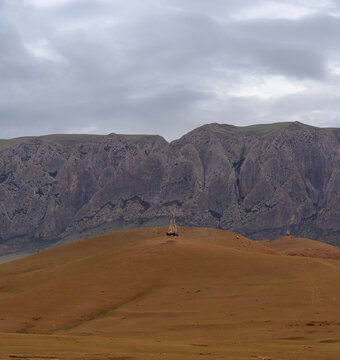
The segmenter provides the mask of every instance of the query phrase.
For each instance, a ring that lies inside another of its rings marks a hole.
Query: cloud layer
[[[280,1],[246,0],[241,2],[222,0],[126,0],[3,0],[0,5],[0,138],[51,133],[71,133],[158,133],[171,140],[204,123],[219,122],[243,125],[262,122],[299,121],[318,126],[340,126],[340,7],[337,2],[317,0]]]

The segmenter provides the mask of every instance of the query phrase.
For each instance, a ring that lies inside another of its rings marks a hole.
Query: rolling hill
[[[319,258],[340,260],[340,249],[336,247],[317,241],[305,238],[297,238],[293,236],[286,236],[279,239],[273,240],[263,240],[258,242],[262,244],[283,254],[293,256],[302,256]]]
[[[286,256],[275,250],[231,232],[200,228],[180,228],[180,236],[176,238],[165,237],[165,228],[148,228],[114,233],[73,243],[0,265],[0,359],[16,358],[35,359],[179,359],[271,359],[275,360],[302,359],[335,360],[340,358],[340,318],[338,307],[340,296],[340,262],[336,260]]]

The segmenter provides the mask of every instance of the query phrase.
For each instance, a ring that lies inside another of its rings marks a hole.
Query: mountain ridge
[[[170,211],[175,210],[179,225],[203,226],[231,230],[255,239],[276,238],[282,235],[289,222],[295,235],[340,245],[339,215],[340,211],[340,131],[309,126],[298,122],[236,127],[232,125],[212,123],[197,128],[170,143],[158,135],[51,135],[20,141],[0,140],[0,253],[5,254],[31,248],[40,249],[64,238],[90,231],[108,232],[131,226],[163,225],[167,223]]]
[[[300,124],[308,127],[333,131],[337,134],[340,133],[340,128],[319,127],[308,125],[298,121],[293,122],[281,122],[260,124],[255,124],[242,126],[238,126],[230,124],[213,122],[211,123],[202,125],[192,130],[178,138],[170,141],[167,141],[163,136],[156,134],[127,134],[115,133],[103,134],[69,133],[60,133],[41,135],[24,136],[12,138],[0,139],[0,152],[6,149],[25,142],[33,140],[41,140],[62,145],[67,144],[68,140],[72,142],[90,142],[95,139],[112,135],[122,136],[129,140],[135,140],[144,137],[160,137],[170,144],[171,143],[180,139],[193,131],[203,128],[217,125],[227,127],[234,131],[238,132],[265,133],[265,129],[270,134],[280,130],[292,124]]]

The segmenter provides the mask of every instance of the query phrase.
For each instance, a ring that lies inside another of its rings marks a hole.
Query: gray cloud
[[[338,101],[340,65],[340,20],[334,16],[336,3],[329,3],[321,7],[308,1],[210,1],[148,0],[144,1],[130,0],[128,4],[120,1],[99,0],[95,1],[82,0],[58,2],[51,0],[23,0],[14,2],[7,0],[0,3],[0,138],[37,134],[60,132],[134,133],[158,133],[171,140],[201,124],[214,121],[245,125],[252,123],[297,120],[321,126],[340,126]],[[297,4],[301,8],[312,12],[308,15],[287,17],[269,16],[263,9],[267,6],[290,6],[287,11]],[[255,8],[256,16],[248,16]]]

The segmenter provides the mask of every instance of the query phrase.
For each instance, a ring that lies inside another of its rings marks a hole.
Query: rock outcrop
[[[274,238],[283,235],[289,222],[292,234],[340,245],[340,129],[320,129],[296,122],[245,127],[217,124],[209,124],[196,129],[170,144],[160,136],[128,136],[112,134],[105,136],[85,136],[61,135],[0,141],[0,253],[43,247],[74,234],[98,233],[131,226],[140,226],[148,224],[167,224],[171,210],[175,210],[177,220],[179,224],[214,227],[231,230],[252,238]]]

